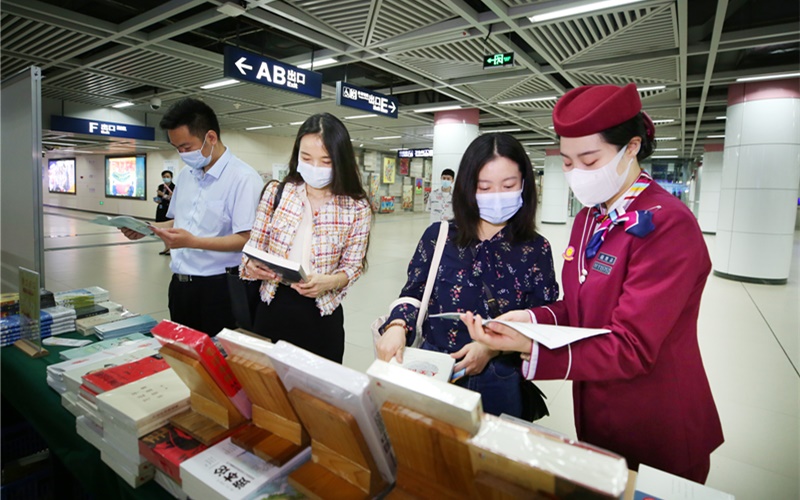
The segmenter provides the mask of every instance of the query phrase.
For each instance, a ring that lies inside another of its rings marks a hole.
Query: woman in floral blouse
[[[535,231],[536,192],[532,166],[523,148],[517,140],[507,134],[485,134],[473,141],[463,155],[453,193],[454,219],[451,224],[429,305],[428,314],[451,312],[477,312],[483,317],[493,317],[524,306],[544,305],[557,300],[559,291],[555,276],[549,242]],[[430,318],[423,323],[424,340],[421,348],[448,353],[457,360],[454,372],[465,369],[465,376],[457,381],[459,385],[481,393],[484,410],[489,413],[522,416],[520,358],[518,354],[503,354],[471,339],[464,323],[448,319]],[[413,343],[418,309],[410,304],[397,305],[381,329],[383,335],[377,345],[378,357],[386,361],[396,356],[402,361],[402,348]],[[439,230],[439,222],[425,230],[408,269],[408,280],[401,293],[403,297],[422,298]]]
[[[308,275],[308,280],[288,286],[281,283],[278,276],[258,261],[243,257],[240,275],[244,280],[263,280],[260,289],[261,301],[255,311],[253,330],[275,342],[284,340],[341,364],[344,351],[344,331],[341,301],[365,268],[372,212],[361,182],[354,153],[348,132],[340,120],[327,112],[309,117],[299,129],[289,164],[289,173],[281,183],[273,182],[266,187],[259,205],[248,245],[301,264]]]

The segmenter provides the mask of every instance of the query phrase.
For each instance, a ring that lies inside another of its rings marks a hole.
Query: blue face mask
[[[167,185],[171,184],[172,180],[171,178],[165,177],[163,178],[162,179],[163,183]]]
[[[522,194],[522,190],[519,191],[476,194],[476,199],[479,209],[481,219],[493,224],[500,224],[505,222],[514,216],[523,205]]]
[[[444,189],[449,189],[452,185],[452,181],[448,179],[446,180],[442,180],[441,183],[441,187]]]
[[[213,145],[210,154],[206,157],[202,155],[202,150],[207,140],[204,138],[203,144],[200,149],[193,151],[183,153],[179,152],[182,161],[190,167],[194,169],[202,169],[210,163],[213,152]]]

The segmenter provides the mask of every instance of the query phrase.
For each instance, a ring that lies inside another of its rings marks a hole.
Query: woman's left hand
[[[290,286],[301,295],[310,298],[315,298],[336,287],[337,280],[335,276],[322,274],[310,274],[307,281],[293,284]]]
[[[462,347],[459,351],[450,354],[450,356],[456,359],[464,358],[455,364],[452,372],[456,373],[462,369],[466,369],[464,375],[476,375],[481,373],[491,359],[499,354],[499,351],[494,351],[487,346],[478,342],[474,341]]]

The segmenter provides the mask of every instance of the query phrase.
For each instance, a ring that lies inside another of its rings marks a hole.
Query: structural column
[[[568,203],[569,197],[569,188],[564,175],[562,167],[562,158],[558,149],[546,149],[546,154],[544,162],[544,173],[542,187],[542,204],[541,223],[566,224],[569,211]]]
[[[432,189],[440,188],[441,180],[441,172],[445,169],[450,168],[457,173],[460,162],[464,152],[469,145],[479,135],[479,109],[458,109],[454,110],[440,111],[434,114],[434,121]]]
[[[785,283],[789,275],[792,253],[800,172],[800,79],[792,79],[738,84],[729,87],[725,141],[716,245],[713,261],[715,274],[726,278],[774,284]]]
[[[697,180],[700,184],[698,220],[701,230],[705,233],[713,234],[717,232],[717,226],[722,178],[724,144],[706,144],[704,150],[703,163]]]

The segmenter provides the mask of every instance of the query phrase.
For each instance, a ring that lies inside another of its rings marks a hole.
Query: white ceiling
[[[737,77],[798,70],[800,29],[797,0],[646,0],[622,7],[534,24],[527,17],[561,7],[588,4],[588,0],[263,0],[236,2],[189,0],[156,1],[78,0],[3,0],[0,18],[0,54],[4,77],[33,64],[43,68],[43,97],[103,108],[127,99],[137,104],[131,110],[151,113],[149,101],[156,91],[163,102],[160,114],[174,101],[187,95],[200,96],[218,112],[224,130],[238,130],[259,125],[273,125],[259,134],[294,136],[298,127],[288,124],[324,110],[343,117],[364,113],[335,105],[335,81],[347,77],[349,82],[396,96],[401,102],[399,119],[375,118],[345,121],[354,139],[370,148],[431,147],[433,114],[412,112],[441,101],[480,108],[482,130],[521,128],[514,135],[526,143],[554,139],[550,114],[555,100],[500,105],[500,101],[560,95],[578,85],[635,82],[641,87],[664,85],[662,90],[641,92],[645,108],[655,120],[675,120],[658,126],[657,136],[677,138],[659,143],[685,157],[698,156],[709,137],[723,132],[727,88]],[[230,44],[294,64],[314,58],[338,57],[337,65],[320,69],[324,82],[322,100],[248,83],[207,91],[199,86],[222,78],[223,47]],[[483,54],[514,51],[516,66],[484,70],[481,61]],[[67,134],[45,132],[45,141],[69,141]],[[401,134],[401,139],[377,142],[374,137]]]

